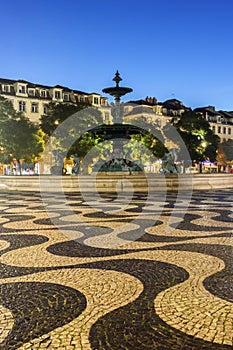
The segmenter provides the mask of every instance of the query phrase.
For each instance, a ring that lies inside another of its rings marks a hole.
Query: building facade
[[[128,106],[126,104],[125,111],[125,121],[139,118],[139,117],[143,116],[147,118],[147,120],[152,121],[156,125],[161,128],[165,126],[167,122],[169,122],[174,118],[178,118],[186,111],[191,111],[191,108],[185,106],[181,101],[174,99],[167,100],[164,102],[157,102],[157,98],[146,97],[145,100],[130,101]],[[216,111],[214,106],[208,106],[206,107],[200,107],[193,110],[196,113],[200,113],[209,123],[211,128],[215,134],[219,136],[220,142],[224,142],[229,140],[233,140],[233,111]]]
[[[48,110],[48,105],[50,102],[59,103],[64,103],[77,104],[81,102],[94,107],[98,108],[101,112],[104,122],[109,123],[111,122],[111,113],[107,98],[95,93],[89,93],[58,85],[54,86],[48,86],[37,84],[22,80],[13,80],[0,78],[0,95],[11,101],[15,110],[24,113],[33,123],[39,123],[41,115],[46,114]]]
[[[32,122],[39,123],[41,115],[46,114],[48,110],[48,105],[50,102],[59,103],[68,103],[72,104],[85,103],[99,109],[102,115],[103,122],[108,124],[112,123],[111,107],[108,102],[108,99],[97,93],[89,93],[73,89],[59,85],[49,86],[33,83],[23,80],[13,80],[0,78],[0,95],[11,101],[16,111],[24,113]],[[125,122],[138,118],[143,115],[150,121],[151,121],[161,128],[174,117],[179,118],[184,111],[189,111],[192,109],[187,107],[180,101],[176,99],[170,99],[163,102],[158,102],[156,98],[147,96],[144,100],[130,101],[124,106],[124,118]],[[233,111],[216,111],[214,106],[194,108],[194,112],[199,113],[209,122],[214,133],[219,136],[221,142],[227,141],[233,138]]]

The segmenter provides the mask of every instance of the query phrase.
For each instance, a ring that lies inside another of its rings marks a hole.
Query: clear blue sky
[[[233,110],[233,27],[232,22],[233,0],[155,0],[144,1],[128,0],[42,0],[38,1],[24,0],[1,1],[1,31],[0,78],[22,79],[41,84],[54,85],[58,84],[89,92],[102,93],[102,88],[114,85],[112,79],[117,68],[123,79],[122,85],[132,87],[134,91],[123,100],[131,100],[154,96],[160,101],[172,98],[180,99],[185,105],[193,108],[208,105],[214,105],[216,109]]]

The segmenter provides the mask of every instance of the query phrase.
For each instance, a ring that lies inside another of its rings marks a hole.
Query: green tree
[[[1,96],[0,97],[0,119],[1,123],[2,123],[10,118],[17,118],[18,114],[14,108],[13,107],[12,102]],[[2,134],[2,130],[0,128],[0,135]]]
[[[29,119],[20,113],[16,112],[11,104],[12,103],[1,97],[0,100],[0,142],[2,151],[1,154],[1,161],[12,160],[14,157],[17,161],[18,165],[21,175],[21,171],[20,160],[22,159],[26,162],[34,162],[43,150],[44,146],[43,133],[38,126],[34,125]]]
[[[220,159],[224,160],[225,164],[228,163],[232,164],[233,162],[233,140],[229,139],[231,140],[225,141],[219,144],[218,155]]]
[[[203,117],[200,113],[196,113],[192,111],[185,111],[179,119],[174,119],[172,122],[176,128],[184,142],[189,152],[191,159],[198,162],[207,159],[214,161],[216,160],[217,152],[219,141],[219,137],[211,130],[209,122],[205,119]],[[166,135],[166,129],[165,132]]]
[[[146,161],[153,161],[153,157],[155,157],[159,159],[161,159],[168,150],[167,149],[160,140],[159,140],[152,134],[148,132],[144,134],[132,135],[130,142],[127,143],[124,148],[128,153],[130,149],[131,151],[131,155],[136,159],[140,159],[145,162]]]
[[[92,133],[87,130],[97,125],[102,124],[102,117],[101,113],[98,109],[93,107],[89,108],[89,105],[82,103],[75,105],[60,103],[56,104],[51,102],[48,106],[48,113],[42,116],[41,117],[41,128],[48,136],[52,136],[52,141],[53,147],[62,152],[68,158],[72,155],[76,155],[81,161],[87,153],[103,139],[99,136],[97,137]],[[68,118],[75,114],[76,121],[75,126],[69,125],[67,123],[67,129],[59,128],[63,122],[67,121]],[[96,152],[100,152],[100,148],[96,148]],[[83,131],[80,136],[80,130]]]
[[[142,129],[142,132],[138,134],[131,137],[131,142],[126,147],[127,150],[132,149],[132,155],[136,156],[134,157],[146,160],[150,160],[152,155],[159,159],[163,157],[168,150],[164,145],[164,138],[162,135],[161,131],[157,128],[156,124],[152,123],[148,124],[147,120],[143,115],[135,120],[133,124],[137,126]],[[147,127],[144,131],[144,126],[145,124]],[[140,147],[140,144],[144,146],[146,147]]]
[[[59,125],[64,121],[70,116],[84,109],[89,106],[89,105],[82,103],[76,104],[78,105],[73,104],[63,103],[56,103],[52,102],[48,104],[48,111],[46,114],[42,115],[40,119],[41,125],[42,130],[49,136],[53,134],[53,133],[57,127]],[[82,120],[82,123],[86,121]],[[92,119],[92,117],[90,121],[91,123]]]
[[[67,153],[68,158],[72,154],[76,154],[82,159],[93,147],[98,145],[102,140],[103,142],[103,137],[96,135],[90,131],[88,133],[88,129],[92,129],[94,126],[102,124],[102,115],[100,111],[96,108],[92,107],[93,108],[84,108],[80,110],[76,117],[78,127],[76,127],[73,129],[69,130],[69,137],[74,140]],[[66,137],[61,139],[61,145],[66,148]],[[82,132],[81,136],[79,138],[80,130],[87,130]],[[99,146],[97,149],[100,151]]]

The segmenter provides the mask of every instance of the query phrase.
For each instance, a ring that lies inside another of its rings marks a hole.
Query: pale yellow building
[[[89,104],[99,109],[102,115],[104,124],[112,124],[112,119],[111,108],[106,97],[104,97],[97,93],[89,93],[58,85],[50,86],[32,83],[24,80],[15,80],[0,78],[0,95],[11,101],[16,111],[23,112],[33,123],[39,123],[41,115],[46,114],[49,102],[62,103],[68,103],[75,104],[82,102]],[[158,102],[155,97],[146,97],[145,100],[131,101],[124,106],[124,118],[125,122],[138,118],[142,115],[162,129],[166,123],[175,117],[179,118],[182,113],[186,110],[192,110],[184,106],[182,102],[175,99],[171,99],[164,102]],[[220,137],[221,143],[233,138],[233,112],[220,111],[216,111],[213,106],[195,108],[194,111],[202,114],[205,119],[207,119],[214,133]]]
[[[101,112],[104,123],[111,123],[111,109],[109,106],[107,98],[97,93],[89,93],[58,85],[54,86],[48,86],[37,84],[22,80],[13,80],[0,78],[0,95],[11,101],[15,110],[24,113],[33,123],[39,123],[41,115],[46,114],[49,102],[62,103],[67,103],[76,104],[80,102],[86,103],[98,108]]]

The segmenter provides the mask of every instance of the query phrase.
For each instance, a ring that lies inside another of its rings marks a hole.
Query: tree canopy
[[[0,119],[1,123],[8,120],[10,118],[17,118],[18,114],[14,108],[13,107],[12,102],[1,96],[0,97]],[[0,131],[2,135],[1,128],[0,130]]]
[[[231,139],[227,141],[225,141],[219,144],[218,155],[218,159],[219,163],[228,164],[226,163],[233,164],[233,140]]]
[[[178,120],[173,119],[173,124],[176,128],[184,142],[189,152],[190,156],[192,160],[198,162],[207,159],[211,161],[216,161],[217,151],[220,138],[211,130],[209,122],[205,119],[203,117],[200,113],[196,113],[192,111],[185,111]]]
[[[161,132],[156,125],[157,124],[152,123],[148,124],[146,117],[142,116],[133,121],[133,125],[137,126],[144,129],[146,125],[148,130],[148,131],[142,134],[133,135],[131,139],[132,141],[126,147],[127,150],[131,149],[132,155],[136,158],[140,158],[140,159],[144,158],[144,160],[149,160],[153,156],[157,158],[162,158],[166,152],[168,152],[167,148],[164,145],[164,138]],[[146,147],[140,147],[140,144],[144,146]]]
[[[13,107],[11,102],[0,96],[0,143],[2,151],[1,154],[1,162],[13,160],[11,159],[15,158],[19,162],[20,159],[24,159],[25,162],[33,162],[40,154],[43,150],[44,146],[43,133],[38,126],[34,124],[26,117],[22,114],[15,111]]]
[[[102,117],[101,113],[98,109],[93,107],[89,108],[89,105],[82,103],[75,105],[60,103],[56,104],[51,102],[48,106],[48,113],[42,116],[41,117],[41,128],[48,136],[52,136],[54,138],[53,145],[69,158],[71,155],[75,155],[81,159],[85,156],[92,147],[97,145],[100,142],[101,138],[95,136],[87,131],[89,128],[102,123]],[[75,115],[75,125],[73,126],[66,123],[65,130],[61,127],[62,123],[67,121],[69,117]],[[82,131],[80,136],[80,130]]]
[[[89,105],[82,103],[76,104],[60,103],[56,103],[52,102],[48,104],[48,110],[46,114],[42,115],[40,119],[41,125],[42,130],[49,136],[54,132],[58,125],[59,125],[69,117],[75,113],[76,113],[84,109],[89,106]],[[88,124],[86,120],[79,120],[83,123],[84,123]],[[91,122],[93,118],[90,116],[91,120],[89,121]]]

